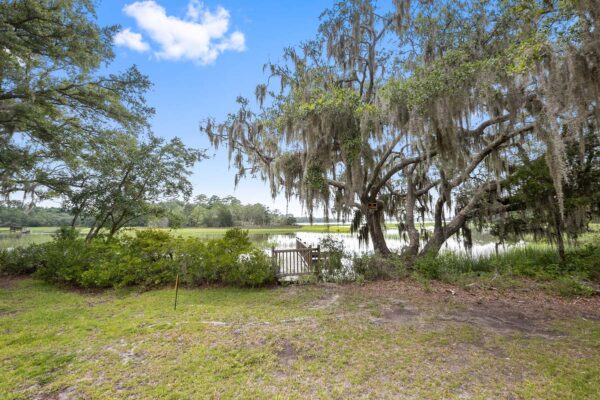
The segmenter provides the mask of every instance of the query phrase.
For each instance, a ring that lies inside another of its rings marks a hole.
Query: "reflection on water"
[[[342,242],[345,250],[351,253],[360,255],[373,252],[373,248],[372,243],[359,243],[357,237],[347,233],[331,233],[299,232],[295,234],[285,234],[263,235],[269,237],[259,239],[262,241],[267,241],[269,245],[278,248],[294,248],[296,237],[309,245],[314,246],[318,245],[320,240],[329,235],[336,240]],[[472,256],[476,257],[494,254],[496,250],[495,238],[491,235],[485,233],[481,234],[473,233],[473,245],[471,251]],[[391,251],[398,252],[407,245],[406,240],[402,239],[396,230],[387,230],[385,234],[387,244]],[[468,253],[461,238],[451,237],[443,246],[442,251],[450,251],[464,254]],[[510,245],[499,246],[498,251],[504,251],[510,247]]]
[[[13,233],[7,234],[0,234],[0,249],[6,249],[18,247],[24,247],[28,246],[32,244],[38,244],[46,242],[52,240],[52,234],[48,233],[33,233],[27,234]]]
[[[312,246],[317,246],[321,240],[329,235],[336,240],[341,241],[346,251],[355,254],[365,254],[373,251],[372,243],[359,243],[358,238],[348,233],[295,232],[282,234],[278,233],[254,233],[249,235],[252,242],[264,248],[269,248],[273,246],[279,249],[295,248],[297,238]],[[29,234],[0,234],[0,249],[19,247],[46,242],[52,239],[52,235],[48,233],[33,233]],[[473,232],[473,240],[472,255],[475,257],[493,254],[496,247],[494,237],[488,234]],[[408,243],[401,238],[396,230],[387,230],[385,235],[388,246],[392,251],[399,251]],[[442,251],[452,251],[458,253],[466,253],[462,239],[454,237],[446,242]],[[222,237],[224,233],[207,233],[203,232],[193,236],[207,240]],[[511,246],[500,246],[499,251],[503,251]]]

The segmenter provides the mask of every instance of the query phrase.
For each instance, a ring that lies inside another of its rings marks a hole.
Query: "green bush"
[[[228,231],[223,238],[201,242],[187,239],[183,244],[180,251],[182,268],[186,270],[191,282],[196,284],[215,283],[221,283],[238,286],[258,286],[275,282],[276,276],[270,260],[265,253],[256,248],[251,244],[247,232],[236,228]]]
[[[57,239],[74,240],[78,238],[79,236],[79,232],[76,228],[69,226],[61,226],[56,231],[53,236]]]
[[[34,273],[36,277],[51,282],[87,288],[99,288],[133,286],[153,287],[172,283],[179,272],[182,284],[202,284],[209,283],[242,286],[258,286],[274,282],[276,278],[269,257],[251,244],[246,231],[235,229],[227,232],[222,239],[205,241],[195,238],[176,238],[162,230],[138,230],[132,235],[122,235],[116,238],[99,237],[87,243],[70,229],[60,229],[52,242],[41,245],[0,252],[0,272],[13,275]]]
[[[88,243],[81,239],[58,239],[45,245],[45,251],[43,255],[43,259],[35,273],[36,277],[51,282],[89,288],[120,287],[138,284],[146,285],[152,283],[161,284],[145,270],[149,264],[144,264],[141,258],[125,245],[125,241],[113,240],[108,240],[104,238],[99,238]]]
[[[322,256],[319,265],[319,278],[324,281],[337,282],[341,282],[353,280],[355,275],[351,268],[343,264],[347,256],[342,241],[336,239],[329,234],[319,241],[320,251]]]
[[[579,277],[567,275],[559,277],[556,279],[551,281],[546,285],[546,289],[550,291],[565,297],[590,296],[594,294],[595,290],[591,286],[587,285],[585,281]]]
[[[459,255],[454,253],[444,252],[435,257],[429,256],[417,259],[414,264],[414,271],[422,277],[434,280],[449,280],[449,278],[460,274],[468,274],[474,272],[488,272],[492,267],[488,264],[476,264],[476,261],[466,256]]]
[[[0,275],[23,275],[30,274],[36,271],[40,264],[45,252],[46,245],[34,245],[36,244],[25,247],[19,247],[12,249],[6,249],[0,250]]]
[[[250,252],[240,254],[236,263],[230,268],[226,272],[223,277],[223,283],[238,286],[249,286],[253,287],[275,282],[276,275],[269,257],[262,251],[258,249],[254,249]]]
[[[399,256],[392,255],[388,257],[384,257],[378,254],[369,254],[354,258],[353,263],[355,272],[360,280],[372,281],[373,280],[382,280],[399,279],[407,276],[407,271],[404,264]]]
[[[567,252],[567,261],[566,265],[569,271],[577,273],[593,281],[600,282],[600,245],[589,245]]]

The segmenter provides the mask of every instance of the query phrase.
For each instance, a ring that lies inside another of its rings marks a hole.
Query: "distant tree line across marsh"
[[[195,227],[273,226],[294,225],[298,220],[291,214],[283,214],[260,203],[244,204],[238,199],[232,196],[221,197],[202,195],[194,197],[192,202],[176,201],[161,202],[155,205],[156,209],[152,215],[141,217],[131,222],[130,226],[141,226],[166,228]],[[52,226],[65,226],[72,225],[74,216],[61,207],[32,207],[28,209],[17,205],[11,206],[0,206],[0,226],[5,227],[14,225],[31,227]],[[77,226],[90,227],[94,224],[93,219],[84,218],[76,222]]]

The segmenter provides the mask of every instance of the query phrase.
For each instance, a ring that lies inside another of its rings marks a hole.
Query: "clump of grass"
[[[380,280],[399,279],[408,276],[408,271],[403,261],[400,257],[395,255],[384,257],[378,254],[368,254],[354,257],[353,261],[354,271],[359,279],[368,281],[375,280]]]
[[[542,287],[547,290],[564,296],[588,296],[594,294],[596,290],[588,283],[600,280],[600,247],[589,245],[584,247],[568,250],[565,262],[561,262],[555,250],[545,246],[529,246],[511,249],[503,253],[473,258],[465,255],[453,253],[443,253],[435,257],[425,257],[415,262],[415,273],[418,277],[458,284],[466,285],[476,280],[484,286],[494,281],[496,286],[511,286],[515,284],[514,278],[525,277],[543,283]]]

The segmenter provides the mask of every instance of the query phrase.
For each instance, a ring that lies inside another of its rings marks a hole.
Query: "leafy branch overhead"
[[[110,231],[118,229],[135,214],[147,212],[151,202],[167,197],[190,196],[191,185],[187,178],[194,163],[205,156],[202,152],[187,148],[178,138],[168,142],[153,136],[149,129],[149,120],[155,112],[146,102],[144,95],[151,86],[149,79],[133,66],[121,73],[103,75],[99,72],[114,59],[112,45],[117,26],[100,27],[96,22],[94,4],[86,0],[52,1],[25,0],[0,3],[0,76],[0,190],[6,201],[10,201],[17,195],[22,196],[22,203],[32,205],[39,199],[60,198],[75,214],[75,220],[81,216],[96,217],[96,227],[110,223]]]

